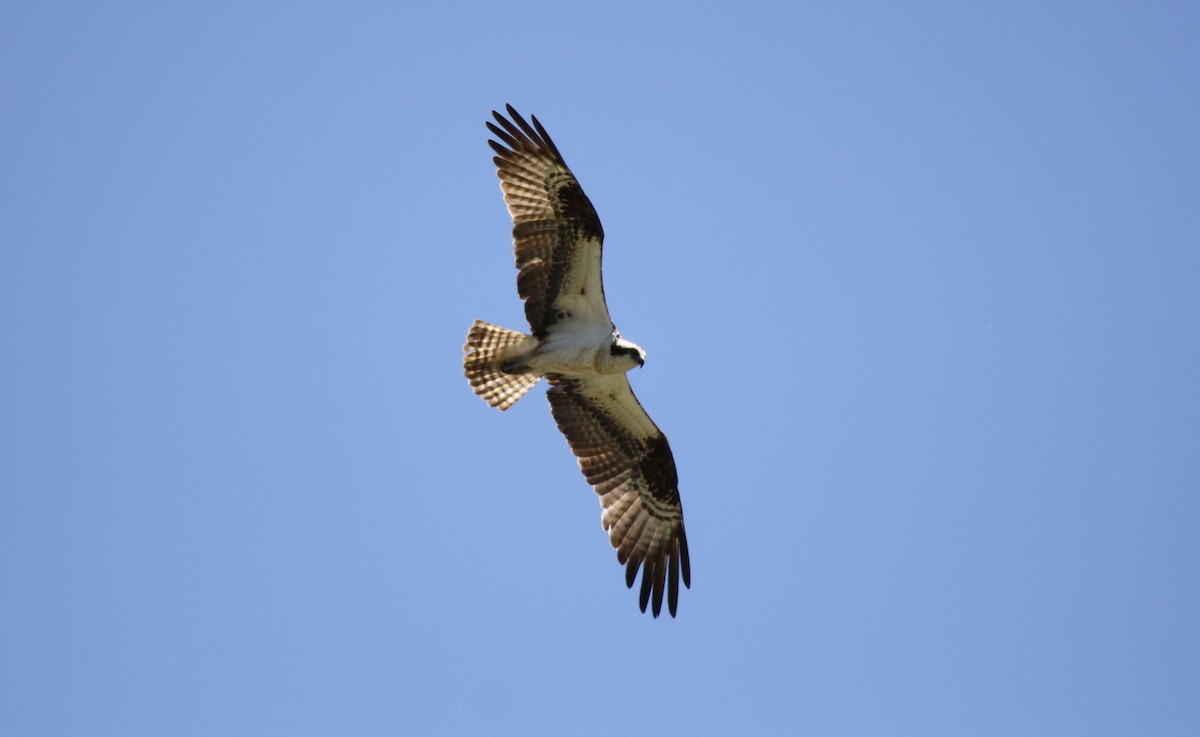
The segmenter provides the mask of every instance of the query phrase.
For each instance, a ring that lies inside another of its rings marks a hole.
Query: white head
[[[635,365],[639,367],[643,366],[645,361],[645,352],[637,345],[620,337],[619,333],[614,332],[614,338],[610,346],[610,354],[615,363],[623,364],[622,368],[626,371]]]

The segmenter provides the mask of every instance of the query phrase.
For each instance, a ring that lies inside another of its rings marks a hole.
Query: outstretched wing
[[[620,562],[626,566],[626,582],[631,589],[641,567],[640,605],[643,612],[653,596],[652,615],[659,616],[665,590],[670,614],[675,617],[678,602],[680,573],[685,586],[690,587],[690,567],[675,465],[666,437],[651,420],[634,395],[625,374],[570,378],[554,375],[548,377],[552,386],[547,394],[557,426],[563,432],[587,480],[600,497],[603,524]]]
[[[488,129],[501,140],[488,140],[497,155],[494,159],[507,207],[514,224],[513,228],[519,295],[525,302],[526,316],[535,337],[544,337],[555,323],[569,318],[602,324],[607,331],[612,327],[604,298],[601,275],[603,230],[595,210],[554,144],[535,116],[530,126],[510,104],[507,110],[510,120],[493,110],[496,123],[487,123]]]

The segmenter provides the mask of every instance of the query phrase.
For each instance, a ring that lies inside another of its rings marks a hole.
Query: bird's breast
[[[558,374],[566,376],[619,373],[629,368],[615,360],[611,350],[611,331],[605,331],[600,336],[581,331],[562,330],[550,333],[527,363],[529,367],[543,374]]]

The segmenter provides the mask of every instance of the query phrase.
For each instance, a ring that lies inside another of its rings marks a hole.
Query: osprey
[[[553,417],[602,505],[602,522],[631,589],[641,568],[640,606],[643,613],[651,599],[654,618],[660,614],[665,591],[670,615],[676,616],[680,578],[690,588],[690,567],[675,465],[666,437],[649,417],[633,393],[626,372],[645,363],[642,349],[621,337],[611,319],[604,299],[601,272],[603,230],[594,208],[536,116],[530,125],[508,104],[509,120],[493,110],[494,122],[486,125],[499,140],[489,140],[506,206],[513,221],[518,290],[532,334],[526,334],[476,320],[468,332],[463,365],[472,390],[499,411],[510,407],[545,376],[551,385],[547,393]]]

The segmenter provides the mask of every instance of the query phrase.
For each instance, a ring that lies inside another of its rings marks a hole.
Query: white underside
[[[611,352],[613,333],[610,325],[572,320],[554,324],[540,346],[525,362],[529,369],[541,374],[558,374],[567,376],[622,373],[637,364],[626,356],[614,357]]]

